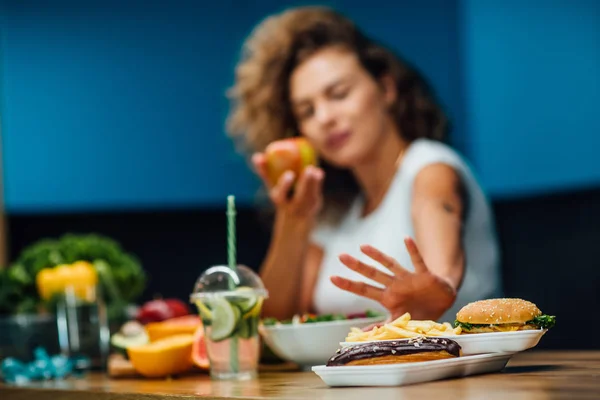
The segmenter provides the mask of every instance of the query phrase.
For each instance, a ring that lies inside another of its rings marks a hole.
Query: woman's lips
[[[342,131],[338,132],[334,132],[329,134],[327,138],[326,143],[327,147],[332,150],[336,150],[342,147],[346,143],[350,136],[350,131]]]

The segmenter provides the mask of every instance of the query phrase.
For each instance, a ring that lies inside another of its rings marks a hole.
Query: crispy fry
[[[409,313],[406,313],[392,321],[381,326],[375,327],[368,331],[363,331],[357,328],[352,328],[346,338],[347,342],[358,342],[378,340],[384,340],[403,339],[421,336],[443,336],[460,335],[463,330],[459,327],[455,328],[448,322],[439,323],[431,320],[412,320]]]
[[[396,327],[392,325],[386,325],[386,328],[390,331],[398,335],[397,337],[408,338],[422,336],[419,332],[407,330],[405,329]],[[393,336],[392,338],[389,339],[393,339]]]

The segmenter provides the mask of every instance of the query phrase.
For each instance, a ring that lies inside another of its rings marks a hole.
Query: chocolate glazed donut
[[[460,345],[451,339],[445,338],[415,338],[407,340],[387,341],[367,343],[354,345],[338,350],[334,356],[328,361],[327,366],[373,365],[425,361],[448,358],[459,357],[461,349]]]

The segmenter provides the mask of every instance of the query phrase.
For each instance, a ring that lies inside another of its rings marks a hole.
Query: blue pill
[[[2,361],[1,367],[2,375],[5,375],[21,373],[26,370],[27,366],[23,363],[16,359],[11,357],[8,357]]]
[[[50,357],[45,349],[41,347],[37,347],[34,351],[34,355],[35,359],[40,360],[46,360],[50,359]]]

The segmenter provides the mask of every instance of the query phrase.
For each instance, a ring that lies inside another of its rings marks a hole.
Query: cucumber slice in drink
[[[226,339],[232,334],[241,318],[241,313],[239,309],[231,304],[225,299],[221,297],[216,297],[211,300],[212,316],[210,336],[210,339],[214,341],[220,341]]]
[[[251,323],[250,320],[241,318],[236,329],[236,332],[239,337],[243,339],[247,339],[251,337],[252,335],[251,327]]]
[[[258,334],[258,318],[259,317],[253,316],[246,319],[246,323],[248,324],[250,333],[249,334],[250,337],[254,336]]]

